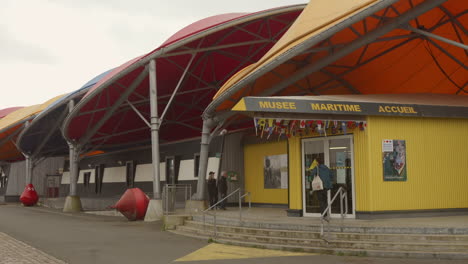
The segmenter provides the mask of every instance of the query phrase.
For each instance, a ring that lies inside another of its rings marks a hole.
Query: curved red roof
[[[248,14],[227,14],[207,18],[194,23],[176,33],[154,51],[130,61],[117,68],[93,87],[77,105],[65,121],[63,129],[65,137],[78,143],[104,147],[149,140],[150,130],[144,121],[133,111],[132,106],[137,109],[149,120],[149,81],[145,67],[153,58],[156,62],[158,103],[158,113],[162,114],[181,78],[180,86],[160,129],[160,141],[165,142],[200,136],[202,123],[201,114],[221,85],[236,72],[246,65],[255,62],[264,55],[283,34],[302,11],[305,5],[297,5]],[[192,59],[192,63],[183,79],[184,71]]]
[[[163,43],[158,49],[169,46],[171,44],[200,32],[208,28],[212,28],[218,25],[221,25],[229,21],[248,15],[250,13],[227,13],[229,14],[224,14],[212,16],[198,21],[191,24],[185,27],[174,34]]]

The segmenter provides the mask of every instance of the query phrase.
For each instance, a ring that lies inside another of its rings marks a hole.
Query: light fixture
[[[332,150],[345,149],[347,149],[347,147],[331,147],[328,149]]]

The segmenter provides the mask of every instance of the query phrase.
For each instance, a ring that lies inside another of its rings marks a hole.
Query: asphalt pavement
[[[58,210],[40,207],[26,207],[16,204],[0,205],[0,264],[35,263],[101,263],[105,264],[134,263],[176,263],[199,264],[203,263],[214,264],[244,264],[248,263],[257,264],[263,263],[274,264],[292,263],[296,264],[309,263],[337,264],[346,263],[387,264],[393,263],[414,264],[425,264],[446,263],[461,264],[467,261],[414,259],[398,259],[319,255],[294,252],[272,251],[254,248],[242,248],[217,244],[211,244],[206,241],[180,236],[163,230],[161,222],[145,222],[141,221],[131,222],[122,217],[96,215],[81,213],[64,213]]]

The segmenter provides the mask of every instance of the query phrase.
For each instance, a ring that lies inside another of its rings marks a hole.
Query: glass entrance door
[[[327,166],[331,171],[333,187],[331,190],[331,199],[341,186],[347,191],[348,217],[354,217],[354,198],[353,155],[352,135],[347,136],[325,137],[317,138],[303,139],[302,144],[302,157],[304,165],[302,169],[303,189],[303,210],[304,216],[320,216],[320,207],[317,192],[313,192],[311,187],[312,177],[309,170],[314,160],[321,162]],[[332,217],[336,216],[340,216],[340,202],[338,197],[332,205]]]

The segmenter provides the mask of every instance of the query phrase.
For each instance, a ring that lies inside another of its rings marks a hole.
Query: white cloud
[[[41,103],[57,95],[76,90],[93,77],[107,70],[153,50],[180,29],[200,19],[217,14],[236,12],[252,12],[274,7],[307,2],[307,0],[273,0],[265,1],[237,0],[233,2],[208,0],[193,1],[183,0],[137,0],[133,1],[123,0],[83,0],[79,1],[67,0],[31,0],[27,1],[3,0],[0,12],[0,92],[0,109],[13,106],[25,106]]]

